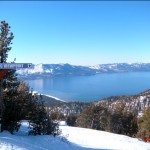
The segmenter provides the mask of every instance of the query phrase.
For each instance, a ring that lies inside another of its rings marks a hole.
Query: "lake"
[[[32,79],[27,79],[25,80],[32,89],[42,94],[45,94],[53,96],[66,101],[77,101],[90,102],[102,99],[108,97],[112,96],[131,95],[137,94],[144,91],[148,89],[150,89],[150,72],[134,72],[130,73],[106,73],[89,76],[62,76],[50,78]]]

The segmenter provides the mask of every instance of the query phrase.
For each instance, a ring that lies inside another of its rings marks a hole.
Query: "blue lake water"
[[[61,99],[67,101],[80,101],[89,102],[102,99],[110,96],[131,95],[133,95],[144,91],[148,89],[150,89],[150,72],[134,72],[132,73],[118,73],[104,74],[100,74],[89,76],[64,76],[51,78],[33,79],[29,79],[25,80],[33,90],[40,92],[40,93],[49,95],[60,98]]]

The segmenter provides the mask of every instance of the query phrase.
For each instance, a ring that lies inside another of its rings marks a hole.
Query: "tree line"
[[[117,105],[114,110],[110,112],[110,110],[107,106],[101,105],[97,106],[93,104],[90,104],[92,105],[88,108],[83,110],[80,115],[70,114],[71,115],[67,116],[66,121],[68,125],[73,126],[88,128],[104,131],[106,131],[119,134],[128,135],[128,136],[141,138],[145,141],[146,139],[144,138],[149,137],[150,139],[150,108],[145,110],[143,113],[143,116],[139,118],[137,115],[132,112],[126,111],[124,111],[124,104],[117,104]]]

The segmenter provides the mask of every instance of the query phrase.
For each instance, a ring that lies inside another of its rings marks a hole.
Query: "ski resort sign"
[[[27,68],[31,68],[32,64],[30,63],[0,63],[0,69],[16,69]]]

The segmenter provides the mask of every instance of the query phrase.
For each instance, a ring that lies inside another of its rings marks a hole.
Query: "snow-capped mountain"
[[[103,64],[92,66],[78,66],[67,64],[39,64],[33,65],[31,68],[25,69],[16,70],[18,75],[23,77],[28,76],[45,76],[45,77],[47,76],[52,77],[50,76],[67,75],[92,75],[100,73],[106,73],[123,72],[143,72],[150,71],[150,63],[135,63],[131,64],[125,63],[116,63],[112,64]]]
[[[92,69],[98,70],[98,72],[136,72],[140,71],[138,72],[145,71],[150,71],[150,63],[130,63],[132,64],[126,63],[115,63],[113,64],[102,64],[94,66],[90,66],[91,70]]]
[[[95,74],[95,70],[88,67],[80,66],[76,66],[68,64],[36,64],[38,65],[33,65],[31,68],[27,69],[23,69],[17,70],[17,74],[20,76],[50,76],[67,75],[90,75]]]

